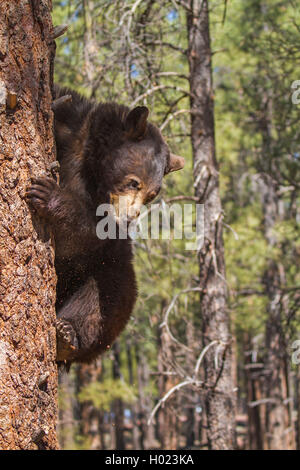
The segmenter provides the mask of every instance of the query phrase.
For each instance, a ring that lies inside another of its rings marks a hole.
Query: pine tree
[[[3,0],[0,5],[0,142],[1,174],[0,217],[1,275],[0,328],[1,332],[0,347],[0,446],[2,450],[56,449],[57,393],[57,382],[55,322],[55,284],[54,255],[50,233],[41,221],[30,212],[25,200],[26,188],[31,184],[31,178],[50,172],[50,166],[54,159],[53,122],[51,107],[52,62],[54,49],[52,24],[50,13],[51,2],[44,0],[40,2]]]

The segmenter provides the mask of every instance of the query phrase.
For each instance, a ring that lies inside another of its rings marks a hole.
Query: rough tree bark
[[[38,218],[31,214],[24,198],[26,189],[30,183],[30,178],[45,174],[54,158],[53,119],[51,108],[51,80],[54,48],[51,38],[53,31],[50,13],[52,0],[1,0],[0,5],[0,217],[0,264],[1,272],[0,303],[0,449],[57,449],[56,431],[57,411],[57,369],[55,361],[56,348],[55,333],[55,284],[56,280],[53,262],[54,255],[49,233]]]
[[[215,153],[213,95],[211,65],[208,0],[190,0],[187,6],[188,52],[190,75],[191,111],[191,135],[194,161],[195,194],[204,205],[205,228],[204,233],[204,243],[199,253],[200,282],[201,292],[200,301],[201,315],[203,327],[203,345],[206,346],[215,341],[214,345],[209,349],[205,357],[205,386],[207,390],[205,401],[205,410],[207,417],[207,432],[209,449],[232,449],[235,444],[235,397],[232,370],[231,351],[231,337],[229,325],[229,316],[226,304],[227,293],[222,234],[222,211],[219,192],[218,169]],[[215,360],[218,354],[218,364],[215,368]]]

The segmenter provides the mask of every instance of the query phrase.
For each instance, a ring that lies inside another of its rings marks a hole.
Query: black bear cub
[[[171,154],[158,128],[147,121],[148,109],[142,106],[130,111],[127,107],[113,103],[99,104],[88,100],[73,91],[56,87],[55,130],[58,160],[60,164],[60,187],[53,179],[46,177],[36,179],[27,191],[27,198],[36,211],[51,224],[55,242],[55,263],[58,280],[57,287],[57,361],[70,364],[74,362],[89,362],[102,352],[108,349],[125,326],[133,309],[137,293],[136,281],[132,263],[132,249],[130,239],[98,239],[95,227],[100,218],[96,216],[96,209],[102,203],[114,204],[117,223],[125,218],[128,222],[138,216],[141,205],[152,201],[160,190],[163,176],[172,171],[182,169],[184,162],[183,158]],[[118,203],[119,196],[125,198],[125,212]],[[69,102],[63,98],[67,93],[72,98]]]

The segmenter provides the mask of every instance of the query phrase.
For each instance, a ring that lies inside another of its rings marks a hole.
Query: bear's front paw
[[[45,177],[35,179],[31,187],[27,190],[26,194],[26,198],[30,204],[36,211],[40,216],[47,218],[54,216],[55,210],[59,204],[60,196],[60,189],[56,182],[51,178]]]
[[[59,317],[56,321],[56,347],[57,345],[56,360],[59,361],[66,361],[72,359],[74,355],[78,349],[78,342],[75,330],[74,329],[70,322]]]
[[[58,362],[71,360],[74,356],[79,347],[77,338],[76,333],[71,323],[66,320],[62,319],[57,319],[56,322],[57,344],[57,357],[56,359]]]

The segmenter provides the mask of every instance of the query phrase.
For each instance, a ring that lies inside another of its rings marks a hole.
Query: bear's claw
[[[27,189],[26,194],[26,199],[37,212],[40,216],[44,217],[51,216],[55,204],[52,203],[57,199],[60,189],[56,182],[52,178],[46,177],[41,177],[33,180],[31,187]]]

